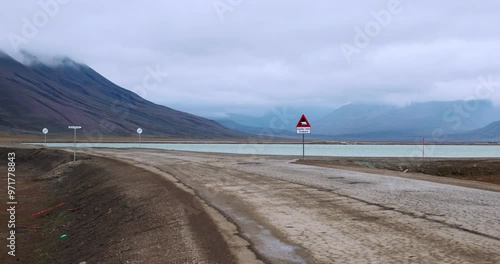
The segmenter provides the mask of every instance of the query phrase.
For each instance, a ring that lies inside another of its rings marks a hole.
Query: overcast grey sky
[[[38,55],[67,55],[90,66],[122,87],[129,89],[154,102],[205,116],[223,115],[227,113],[261,113],[275,106],[290,105],[297,108],[310,106],[331,108],[352,102],[373,102],[403,105],[416,101],[486,98],[500,104],[500,94],[490,86],[482,89],[477,87],[486,80],[498,84],[500,77],[500,1],[433,1],[389,0],[379,1],[273,0],[154,0],[148,1],[42,0],[38,1],[3,1],[0,10],[0,48],[15,56],[18,48],[27,49]]]

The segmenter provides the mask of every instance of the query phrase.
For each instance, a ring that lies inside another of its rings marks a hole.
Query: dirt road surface
[[[500,192],[477,189],[412,179],[296,164],[292,157],[251,156],[195,153],[152,150],[128,150],[92,149],[87,152],[123,160],[167,177],[173,177],[194,190],[206,201],[239,226],[239,230],[261,256],[270,263],[500,263]]]

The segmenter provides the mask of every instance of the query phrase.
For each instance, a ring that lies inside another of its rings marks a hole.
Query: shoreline
[[[300,136],[289,138],[281,138],[283,137],[270,138],[262,137],[255,135],[254,137],[229,139],[225,138],[196,139],[182,138],[149,137],[145,136],[141,139],[143,143],[162,144],[160,143],[171,144],[302,144]],[[422,142],[406,141],[392,141],[348,140],[330,139],[306,138],[305,142],[309,145],[412,145],[421,146]],[[80,143],[96,144],[105,143],[138,143],[138,138],[134,136],[114,136],[99,138],[98,139],[86,137],[85,135],[78,135]],[[0,142],[7,143],[7,142],[24,143],[33,143],[38,142],[43,143],[44,139],[43,135],[23,135],[19,136],[7,135],[0,135]],[[482,146],[480,145],[491,146],[500,145],[500,142],[473,141],[469,142],[458,141],[456,142],[436,142],[429,141],[424,145],[461,145]],[[73,143],[73,136],[68,134],[60,135],[52,135],[47,136],[47,143]]]
[[[172,152],[226,156],[255,157],[267,157],[283,159],[295,159],[297,164],[336,168],[385,175],[389,175],[406,178],[413,176],[414,179],[421,179],[440,183],[453,182],[462,186],[474,186],[485,189],[491,189],[496,190],[496,187],[482,186],[481,182],[488,184],[500,185],[500,157],[462,157],[458,158],[452,157],[448,158],[436,157],[425,158],[397,157],[327,156],[306,156],[306,162],[302,161],[302,157],[298,155],[243,154],[215,152],[192,151],[182,150],[172,150],[152,148],[115,148],[101,147],[83,148],[77,149],[77,153],[84,153],[89,149],[102,150],[161,151]],[[0,147],[7,146],[25,148],[54,149],[60,149],[72,152],[73,148],[61,147],[46,147],[35,145],[20,143],[8,143],[0,142]],[[460,171],[466,164],[470,165],[474,168],[467,167],[465,171]],[[418,167],[428,165],[428,170]],[[443,168],[445,171],[438,171]],[[472,182],[468,184],[465,182]]]

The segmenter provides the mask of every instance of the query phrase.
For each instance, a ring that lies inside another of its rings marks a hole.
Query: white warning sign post
[[[311,126],[305,115],[303,114],[301,118],[299,120],[296,127],[297,131],[298,134],[302,134],[303,152],[303,159],[305,159],[305,134],[310,134],[311,132]]]

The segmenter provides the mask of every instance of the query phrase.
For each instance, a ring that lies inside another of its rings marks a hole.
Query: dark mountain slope
[[[74,124],[84,126],[84,132],[90,136],[97,137],[103,135],[132,135],[138,127],[142,127],[147,134],[157,136],[206,138],[238,137],[246,137],[246,134],[227,128],[214,121],[182,112],[163,106],[152,103],[127,90],[116,85],[99,74],[88,66],[76,63],[69,59],[63,59],[56,67],[43,64],[34,57],[29,58],[31,65],[25,66],[5,54],[0,54],[0,131],[11,133],[39,133],[43,127],[47,127],[51,133],[68,133],[67,126]]]

